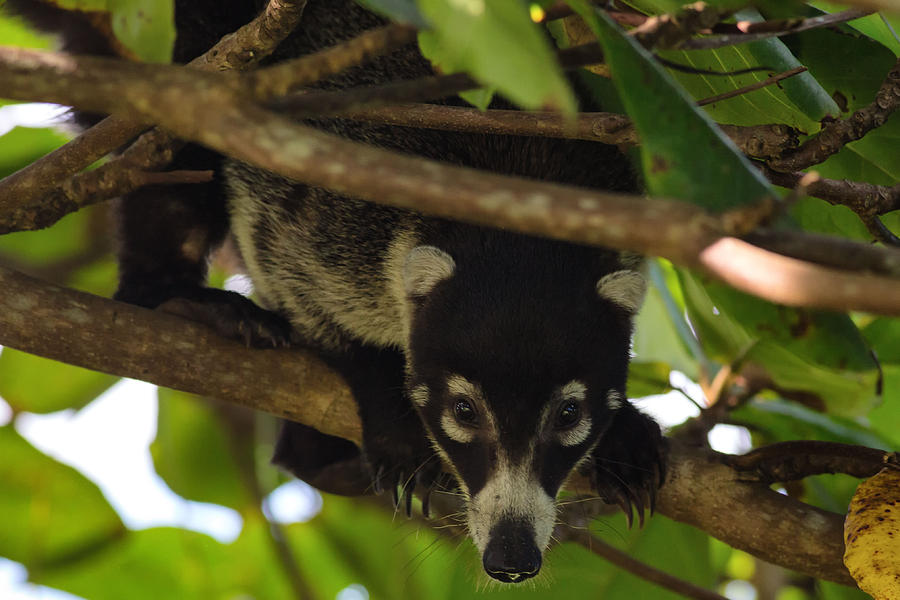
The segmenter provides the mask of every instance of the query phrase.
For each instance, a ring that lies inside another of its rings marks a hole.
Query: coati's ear
[[[438,283],[453,276],[455,269],[455,262],[450,255],[434,246],[417,246],[410,251],[405,262],[403,272],[403,278],[406,294],[411,297],[427,295]]]
[[[596,287],[598,295],[620,306],[633,315],[637,313],[642,304],[647,288],[646,280],[640,272],[632,270],[619,270],[606,275],[599,280]]]

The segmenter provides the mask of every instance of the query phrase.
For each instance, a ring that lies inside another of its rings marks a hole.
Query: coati
[[[216,181],[207,185],[145,187],[123,199],[119,213],[121,234],[119,299],[150,307],[179,301],[203,310],[221,330],[246,333],[257,343],[293,341],[315,349],[348,379],[356,397],[364,432],[362,454],[374,488],[429,491],[446,470],[466,497],[469,530],[488,575],[503,582],[520,582],[537,574],[556,519],[555,496],[575,469],[590,474],[600,497],[643,511],[645,500],[652,501],[662,477],[662,440],[658,425],[624,399],[633,319],[646,289],[637,258],[608,249],[571,244],[444,220],[341,196],[229,160],[194,145],[179,152],[172,169],[216,169]],[[587,187],[632,191],[636,186],[628,163],[615,149],[590,142],[418,130],[331,119],[312,124],[347,138],[460,165]],[[177,40],[174,59],[184,63],[256,15],[264,3],[259,0],[180,0],[176,2]],[[299,29],[279,47],[272,60],[302,55],[330,46],[385,22],[349,0],[309,0]],[[360,457],[355,445],[297,424],[285,424],[274,461],[312,481],[330,465]],[[68,51],[114,54],[91,24],[36,0],[9,0],[10,7],[44,28],[62,31]],[[207,256],[232,231],[265,311],[237,294],[204,288]],[[316,85],[332,89],[431,75],[429,63],[411,46]]]

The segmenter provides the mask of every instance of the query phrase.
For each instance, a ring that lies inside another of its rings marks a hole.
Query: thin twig
[[[74,175],[139,135],[148,126],[126,116],[113,115],[105,119],[76,138],[26,167],[0,181],[0,205],[4,211],[9,210],[7,203],[17,208],[44,211],[35,206],[66,178]],[[268,55],[298,23],[306,1],[271,0],[263,13],[253,21],[218,42],[213,48],[189,63],[190,67],[208,71],[220,71],[247,67]],[[151,145],[158,146],[161,140],[157,138]]]
[[[862,216],[861,219],[869,232],[876,240],[882,243],[886,246],[900,248],[900,238],[888,229],[881,219],[877,216]]]
[[[707,98],[697,101],[697,106],[703,106],[751,92],[776,83],[788,78],[807,71],[807,67],[801,66],[772,76],[764,80]]]
[[[778,254],[821,265],[859,273],[866,272],[900,278],[900,250],[892,248],[885,248],[870,244],[861,244],[847,239],[806,232],[775,230],[759,228],[742,238],[754,245]]]
[[[806,191],[807,195],[822,199],[834,205],[842,205],[849,208],[862,217],[882,215],[893,211],[900,210],[900,183],[890,187],[876,185],[864,182],[820,178],[808,185]],[[806,174],[802,172],[781,172],[770,169],[764,167],[763,172],[771,182],[782,187],[792,189],[796,187],[801,179]]]
[[[848,118],[825,123],[821,131],[796,149],[788,152],[781,158],[769,161],[768,166],[777,171],[787,172],[800,171],[825,160],[842,149],[847,143],[860,139],[868,132],[883,125],[900,104],[900,58],[888,73],[876,95],[874,101],[865,107],[856,111]]]
[[[597,556],[601,557],[613,565],[643,580],[685,597],[700,600],[726,600],[726,598],[716,593],[667,573],[638,560],[594,536],[572,535],[568,539],[581,545]]]
[[[859,478],[866,478],[874,475],[890,460],[897,461],[897,454],[855,445],[832,442],[816,441],[787,441],[773,444],[756,449],[743,455],[729,456],[726,461],[728,465],[742,472],[742,480],[758,481],[766,485],[777,482],[789,482],[820,474],[843,473]]]
[[[678,49],[686,50],[712,49],[752,42],[764,39],[792,34],[812,29],[840,24],[870,15],[872,11],[856,9],[850,9],[841,12],[787,22],[787,27],[777,27],[784,22],[775,21],[777,29],[766,31],[759,30],[773,25],[769,22],[752,23],[752,27],[748,28],[746,33],[741,33],[688,39]]]

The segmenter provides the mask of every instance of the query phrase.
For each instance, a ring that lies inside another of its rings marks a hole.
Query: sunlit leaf
[[[34,571],[99,552],[124,533],[120,520],[96,486],[77,471],[50,458],[35,449],[10,426],[0,427],[0,534],[0,556],[22,563]]]

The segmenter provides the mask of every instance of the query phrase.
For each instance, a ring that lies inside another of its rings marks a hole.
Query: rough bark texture
[[[323,432],[360,443],[361,429],[352,395],[343,380],[309,352],[301,350],[252,350],[217,336],[211,330],[178,317],[125,304],[45,283],[0,267],[0,343],[16,349],[100,371],[218,398],[307,424]],[[852,585],[852,580],[843,565],[842,515],[825,512],[769,490],[765,485],[744,481],[740,473],[725,465],[725,455],[673,444],[667,481],[661,491],[657,511],[673,519],[696,526],[728,544],[772,562],[815,577]],[[571,490],[589,490],[589,483],[581,477],[568,482]]]

